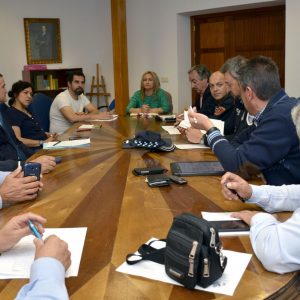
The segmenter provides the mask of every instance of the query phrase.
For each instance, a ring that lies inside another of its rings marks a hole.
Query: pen
[[[245,202],[245,199],[238,194],[236,190],[232,189],[227,187],[227,183],[223,184],[225,185],[225,187],[238,197],[239,200],[243,202]]]
[[[32,222],[30,219],[28,222],[28,225],[31,231],[35,237],[41,240],[42,240],[42,236],[41,235],[38,231],[36,227]]]
[[[61,141],[59,141],[55,143],[51,146],[55,146],[58,145]]]

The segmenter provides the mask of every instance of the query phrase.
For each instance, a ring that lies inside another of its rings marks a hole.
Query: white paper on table
[[[89,129],[93,129],[95,126],[91,124],[84,124],[80,126],[76,129],[80,129],[78,130],[82,129],[80,130]]]
[[[158,115],[158,113],[130,113],[130,117],[143,117],[141,118],[146,117],[144,118],[150,117],[154,117]]]
[[[159,115],[159,116],[162,121],[166,121],[166,119],[176,118],[176,115],[174,114],[170,114],[172,115]]]
[[[238,218],[236,218],[229,216],[233,213],[231,212],[201,212],[203,219],[207,220],[208,221],[228,221],[241,220]],[[228,236],[242,236],[249,235],[250,233],[249,229],[248,231],[239,231],[223,232],[219,232],[219,236],[223,237]]]
[[[90,138],[85,139],[71,140],[66,141],[62,141],[58,143],[56,142],[48,142],[43,144],[43,149],[56,149],[71,148],[86,147],[90,145]]]
[[[208,147],[203,144],[174,144],[176,147],[177,148],[181,150],[194,149],[209,149],[209,147]]]
[[[35,237],[31,235],[23,238],[11,249],[1,254],[0,259],[0,279],[21,278],[30,278],[30,267],[34,260],[35,248],[33,241]],[[53,234],[58,236],[61,239],[68,243],[68,248],[71,253],[71,265],[66,272],[66,277],[78,276],[79,267],[80,263],[85,239],[87,228],[85,227],[81,227],[79,228],[46,228],[43,235],[43,239]]]
[[[162,130],[163,129],[169,133],[171,135],[179,135],[180,133],[180,132],[175,126],[169,125],[171,126],[162,126]]]
[[[119,117],[118,116],[117,114],[113,114],[111,119],[104,119],[100,118],[92,120],[88,120],[91,121],[97,121],[106,122],[110,122],[115,120]]]
[[[197,285],[195,289],[214,293],[218,293],[227,295],[232,296],[253,254],[242,253],[228,250],[223,250],[223,255],[227,257],[227,265],[223,274],[221,278],[216,281],[210,286],[204,289]],[[165,273],[165,269],[164,265],[149,261],[142,261],[134,265],[129,265],[125,262],[120,266],[116,270],[116,271],[132,275],[139,276],[168,283],[176,285],[180,285],[179,283],[173,280]],[[156,247],[156,243],[154,243],[150,246]],[[151,238],[147,243],[148,243],[155,238]]]

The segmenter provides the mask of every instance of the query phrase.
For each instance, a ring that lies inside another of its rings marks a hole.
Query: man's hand
[[[68,247],[67,243],[60,239],[56,236],[55,235],[51,235],[44,241],[42,241],[36,238],[34,241],[36,248],[35,260],[42,257],[50,257],[56,259],[62,263],[66,271],[68,269],[71,264],[71,254],[69,250],[68,251]]]
[[[235,174],[228,172],[221,178],[221,182],[222,192],[225,198],[229,200],[237,200],[239,199],[238,195],[243,198],[245,199],[249,199],[251,197],[252,193],[252,189],[250,185],[243,179],[239,176]],[[237,193],[237,194],[229,190],[231,189]]]
[[[29,219],[34,223],[41,235],[44,231],[42,224],[46,223],[46,219],[38,215],[31,213],[24,213],[26,214],[19,215],[14,217],[4,225],[4,226],[0,231],[0,252],[5,251],[11,248],[23,237],[31,234],[28,224]]]
[[[203,134],[200,130],[190,127],[185,130],[185,134],[187,139],[190,143],[199,144],[203,135]]]
[[[250,211],[244,210],[246,211],[236,212],[233,213],[232,212],[231,217],[238,218],[242,220],[250,226],[251,225],[251,221],[252,217],[258,213],[260,212],[256,211]]]
[[[37,181],[37,177],[33,176],[24,177],[21,167],[19,167],[7,176],[3,182],[0,187],[0,194],[4,203],[13,204],[24,201],[30,200],[34,200],[38,195],[38,191],[42,189],[43,185],[40,181]]]
[[[56,166],[55,157],[51,156],[42,155],[33,160],[30,160],[33,162],[37,162],[41,164],[42,169],[42,173],[48,173],[52,171],[55,167]]]
[[[189,109],[188,112],[189,121],[190,121],[192,127],[199,129],[208,130],[212,127],[214,127],[213,123],[211,122],[207,116],[199,113],[197,113],[193,110]]]
[[[176,115],[176,122],[174,124],[175,127],[179,125],[182,120],[183,122],[184,116],[183,112],[182,114],[180,114]]]

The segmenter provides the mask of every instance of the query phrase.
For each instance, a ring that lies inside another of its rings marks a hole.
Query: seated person
[[[37,181],[37,178],[34,176],[26,176],[25,178],[21,167],[18,168],[12,172],[4,172],[0,171],[0,209],[15,204],[25,201],[29,201],[34,200],[38,196],[38,192],[42,189],[43,185],[41,181]]]
[[[297,100],[288,96],[280,86],[279,74],[277,66],[271,58],[259,56],[251,59],[244,64],[239,70],[242,99],[247,110],[250,114],[255,116],[253,124],[239,134],[230,142],[224,138],[224,137],[208,118],[204,115],[189,111],[189,118],[192,126],[199,129],[206,130],[207,143],[214,152],[225,170],[240,174],[244,178],[255,175],[262,174],[268,184],[276,185],[300,183],[300,158],[299,141],[297,137],[294,125],[290,114],[293,107],[297,104]]]
[[[44,142],[50,142],[54,140],[57,135],[48,133],[43,130],[39,124],[33,117],[31,113],[27,108],[32,101],[32,88],[31,84],[25,81],[19,81],[14,83],[11,90],[8,94],[11,98],[9,101],[10,108],[7,109],[6,114],[11,124],[17,139],[28,147],[37,149],[41,148]]]
[[[5,82],[1,73],[0,76],[0,171],[11,171],[16,169],[19,161],[22,165],[34,152],[17,139],[13,131],[9,121],[6,117],[7,105],[5,104],[6,98],[6,93]],[[42,169],[42,173],[47,173],[53,170],[56,165],[55,161],[55,157],[51,156],[42,155],[30,161],[41,163]]]
[[[141,81],[140,90],[136,91],[131,98],[129,103],[126,109],[126,114],[135,113],[158,113],[160,114],[165,113],[169,113],[170,109],[169,101],[168,100],[165,91],[160,88],[160,82],[158,77],[156,73],[152,71],[148,71],[143,74]]]
[[[36,248],[34,261],[31,266],[30,275],[30,282],[21,288],[21,289],[16,297],[17,300],[28,299],[48,299],[59,300],[68,299],[68,295],[65,283],[65,272],[71,264],[71,254],[66,243],[55,235],[51,235],[43,241],[36,238],[33,240]],[[18,243],[22,238],[31,234],[28,224],[29,219],[33,222],[40,234],[43,234],[44,230],[43,225],[46,221],[46,219],[38,215],[31,213],[26,213],[14,217],[3,226],[0,231],[0,251],[1,253],[8,250]]]
[[[60,134],[67,130],[73,123],[77,122],[93,120],[98,119],[111,119],[112,117],[110,113],[106,112],[99,112],[97,108],[92,104],[84,94],[85,76],[82,72],[73,72],[68,74],[67,79],[68,88],[56,96],[51,106],[50,111],[50,132],[56,132]]]

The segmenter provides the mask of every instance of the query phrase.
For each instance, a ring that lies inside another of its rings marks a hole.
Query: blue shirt
[[[300,196],[300,185],[266,186],[252,186],[252,196],[247,202],[257,204],[269,212],[288,211],[294,211],[293,215],[284,222],[279,222],[276,218],[269,214],[265,213],[258,213],[252,217],[251,222],[250,238],[253,249],[255,253],[266,269],[273,272],[282,273],[290,272],[300,270]]]
[[[43,257],[34,261],[31,267],[30,282],[22,287],[17,296],[15,300],[32,300],[36,299],[51,300],[65,300],[69,299],[67,291],[65,284],[65,270],[62,264],[57,260],[53,258],[47,257]]]

